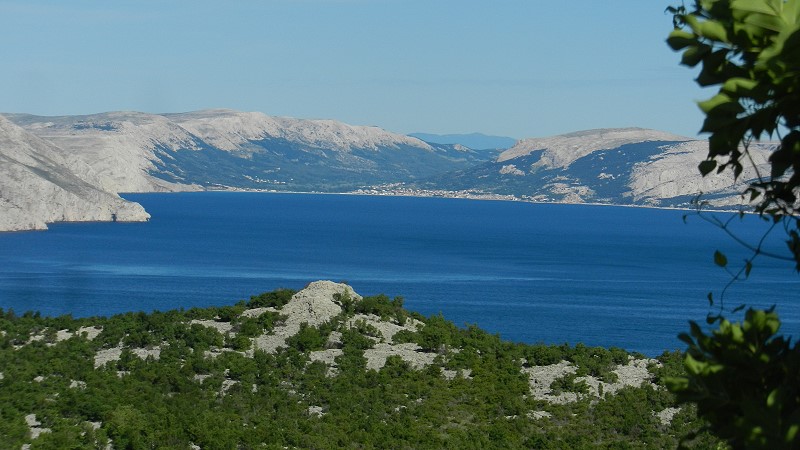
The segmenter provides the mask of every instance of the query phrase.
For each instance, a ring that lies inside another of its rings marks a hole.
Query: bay
[[[404,296],[406,308],[428,315],[441,313],[459,325],[474,324],[513,341],[615,346],[652,356],[683,346],[676,338],[690,320],[703,321],[710,309],[705,295],[712,290],[717,298],[732,277],[712,262],[715,249],[725,252],[735,270],[749,253],[718,229],[690,214],[684,224],[683,211],[584,205],[539,204],[455,199],[306,194],[206,192],[170,194],[127,194],[127,198],[141,203],[154,216],[149,223],[108,223],[54,224],[48,231],[0,234],[0,309],[37,310],[46,315],[72,314],[77,317],[229,304],[258,293],[282,287],[298,289],[319,278],[347,282],[363,295]],[[796,299],[800,281],[788,262],[759,257],[750,280],[736,283],[725,292],[725,305],[732,307],[744,302],[765,308],[776,303],[784,323],[783,332],[795,336],[800,328],[800,309]],[[765,228],[755,216],[733,221],[732,230],[754,243]],[[766,244],[771,251],[783,251],[779,233]]]

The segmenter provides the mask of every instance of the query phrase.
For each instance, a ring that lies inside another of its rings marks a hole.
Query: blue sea
[[[664,351],[684,348],[675,336],[688,328],[688,320],[703,321],[708,313],[718,312],[705,297],[712,290],[717,300],[732,276],[713,262],[713,252],[718,249],[727,255],[732,269],[738,269],[748,253],[716,227],[686,211],[582,205],[563,205],[453,199],[307,194],[205,192],[172,194],[128,194],[127,198],[141,203],[153,216],[149,223],[105,223],[53,224],[49,231],[0,234],[0,309],[36,310],[46,315],[71,314],[76,317],[230,304],[258,293],[284,287],[299,289],[311,281],[322,279],[349,282],[360,295],[384,294],[404,297],[406,308],[428,315],[441,313],[458,325],[475,324],[512,341],[614,346],[654,356]],[[759,257],[749,280],[731,285],[723,296],[726,308],[745,303],[766,307],[777,303],[786,334],[800,335],[799,277],[788,262]],[[766,228],[756,216],[732,221],[731,229],[753,243]],[[784,251],[778,235],[766,245],[773,251]]]

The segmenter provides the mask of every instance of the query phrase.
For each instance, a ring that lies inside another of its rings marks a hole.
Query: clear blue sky
[[[678,66],[679,56],[668,49],[663,41],[671,29],[671,18],[663,12],[671,0],[575,0],[571,2],[526,0],[194,0],[84,1],[0,0],[0,39],[3,43],[0,77],[0,111],[47,115],[82,114],[116,110],[179,112],[208,108],[228,108],[303,118],[331,118],[354,124],[375,125],[400,133],[420,132],[447,133],[481,132],[521,138],[550,135],[591,128],[639,126],[694,136],[703,119],[693,102],[709,95],[693,85],[694,71]]]

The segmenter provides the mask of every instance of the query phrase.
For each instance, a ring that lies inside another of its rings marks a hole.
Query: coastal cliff
[[[79,221],[147,221],[150,216],[140,205],[126,200],[87,181],[93,177],[93,169],[88,165],[75,162],[70,164],[63,150],[44,140],[35,136],[0,116],[0,231],[12,231],[36,229],[47,229],[47,223]]]

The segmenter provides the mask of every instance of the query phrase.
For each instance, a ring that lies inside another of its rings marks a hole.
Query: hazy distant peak
[[[641,142],[657,141],[680,142],[694,140],[689,138],[662,131],[639,128],[612,128],[610,129],[595,129],[542,138],[530,138],[519,141],[515,146],[504,152],[498,157],[497,162],[501,162],[527,155],[536,150],[546,150],[546,156],[542,160],[541,164],[550,167],[564,167],[577,160],[595,151],[617,148],[623,145]]]
[[[408,135],[427,142],[439,144],[454,144],[461,145],[470,149],[480,150],[497,149],[506,149],[511,147],[518,141],[511,137],[488,135],[476,132],[464,134],[445,134],[445,135],[426,133],[412,133]]]

